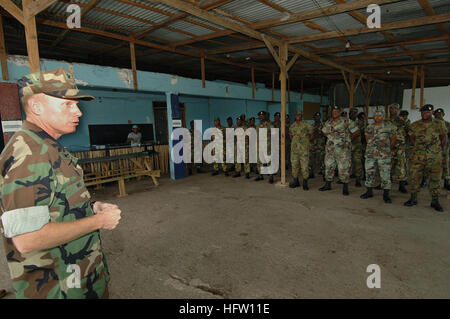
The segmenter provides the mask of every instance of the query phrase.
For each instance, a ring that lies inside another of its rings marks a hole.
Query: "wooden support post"
[[[255,96],[255,80],[254,71],[254,67],[251,67],[251,73],[252,89],[252,97],[254,100]]]
[[[3,28],[3,24],[2,17],[0,14],[0,60],[2,72],[2,78],[5,82],[9,80],[9,76],[7,64],[7,58],[5,44]]]
[[[132,69],[133,77],[134,90],[138,90],[137,74],[136,65],[135,45],[134,43],[135,42],[130,42],[130,52]]]
[[[354,106],[354,102],[355,84],[355,75],[354,73],[350,73],[349,81],[350,81],[349,99],[349,109],[352,109]]]
[[[304,88],[304,81],[302,78],[301,83],[301,95],[300,99],[301,101],[303,100]]]
[[[288,99],[289,104],[291,102],[290,95],[290,79],[288,76],[287,83]]]
[[[286,173],[285,142],[286,126],[285,128],[286,108],[286,79],[287,77],[286,64],[288,52],[288,46],[287,42],[283,42],[283,44],[279,48],[279,56],[281,65],[285,67],[280,69],[280,75],[281,97],[281,148],[280,152],[281,156],[280,160],[281,178],[281,185],[284,186],[286,185]]]
[[[118,197],[124,197],[128,195],[126,192],[125,183],[123,178],[122,178],[118,180],[119,193]]]
[[[201,58],[201,70],[202,84],[202,88],[205,88],[206,84],[204,83],[206,83],[205,78],[205,58],[203,55]]]
[[[274,102],[274,91],[275,87],[274,89],[275,81],[275,73],[272,73],[272,102]]]
[[[418,68],[416,65],[414,68],[413,81],[412,86],[411,105],[411,109],[415,109],[416,108],[415,103],[415,93],[417,82],[417,78]]]
[[[39,55],[38,40],[36,28],[36,21],[35,17],[32,12],[28,11],[32,8],[32,0],[22,0],[23,6],[24,22],[27,50],[29,61],[29,69],[30,73],[40,72],[40,62]]]
[[[424,104],[424,88],[425,74],[424,65],[422,65],[421,68],[421,80],[420,97],[420,106],[421,108]]]

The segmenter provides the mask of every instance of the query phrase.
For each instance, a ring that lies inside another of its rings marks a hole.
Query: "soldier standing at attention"
[[[339,178],[343,185],[343,195],[349,195],[348,185],[350,178],[351,146],[351,140],[359,135],[359,129],[353,121],[348,122],[348,119],[341,117],[341,110],[339,106],[332,106],[332,118],[325,123],[322,131],[327,138],[325,161],[326,184],[318,190],[323,191],[331,190],[331,183],[333,179],[336,167],[338,168]]]
[[[365,132],[367,127],[366,116],[364,112],[360,112],[357,117],[358,117],[357,124],[360,130],[362,146],[362,153],[364,156],[366,149],[366,145],[367,145],[365,136]],[[365,174],[365,167],[364,169],[365,161],[364,157],[363,155],[362,162],[363,170],[363,174]],[[365,179],[364,175],[362,179]]]
[[[438,211],[444,211],[439,202],[440,188],[440,183],[442,171],[442,150],[447,142],[447,131],[441,122],[432,118],[433,105],[427,104],[420,108],[421,115],[422,119],[413,123],[410,128],[410,135],[413,148],[412,153],[410,173],[410,186],[411,198],[403,204],[406,206],[412,206],[417,205],[417,194],[420,189],[420,183],[426,173],[429,172],[430,181],[429,182],[429,188],[432,198],[431,207]]]
[[[360,198],[365,199],[373,197],[373,188],[377,184],[376,180],[377,166],[380,174],[382,188],[384,189],[383,197],[384,203],[392,203],[389,193],[391,186],[391,165],[392,149],[394,148],[396,139],[396,127],[389,123],[384,122],[384,111],[376,111],[374,115],[374,120],[375,122],[367,127],[366,132],[367,146],[365,156],[365,162],[366,178],[365,185],[367,189],[366,193],[362,194]]]
[[[256,127],[258,144],[259,145],[259,137],[262,133],[263,131],[259,129],[266,129],[267,139],[267,154],[270,154],[271,148],[271,134],[270,130],[272,127],[272,125],[266,121],[267,115],[268,113],[264,111],[260,111],[258,114],[260,122],[258,126]],[[267,165],[268,163],[263,164],[260,159],[259,156],[259,148],[258,146],[257,152],[258,150],[258,165],[257,163],[258,175],[254,181],[259,181],[264,179],[261,173],[261,167]],[[269,183],[272,184],[274,179],[273,175],[271,174],[269,178]]]
[[[303,190],[309,190],[307,181],[309,177],[309,163],[310,141],[313,137],[313,127],[309,123],[302,121],[302,112],[298,110],[295,117],[296,121],[290,125],[289,133],[291,138],[291,161],[293,181],[288,185],[292,188],[298,187],[300,184],[298,178],[299,172],[301,168],[303,180]]]
[[[220,121],[220,117],[215,117],[214,122],[215,128],[219,129],[222,133],[223,145],[223,151],[222,149],[223,157],[223,161],[221,164],[223,170],[225,174],[225,176],[229,176],[227,163],[225,162],[226,158],[226,128],[222,127]],[[216,160],[213,165],[213,170],[212,176],[215,176],[219,174],[219,164]]]
[[[245,159],[244,164],[244,170],[246,178],[249,180],[250,176],[249,149],[248,142],[248,138],[249,137],[245,136],[245,146],[244,150],[239,149],[238,146],[237,142],[237,138],[236,137],[235,148],[235,173],[233,176],[234,178],[242,176],[241,175],[242,163],[237,162],[237,156],[238,152],[244,152]],[[244,132],[244,134],[248,127],[247,124],[242,122],[242,117],[236,119],[237,127],[238,128],[242,128]],[[237,132],[235,132],[236,136],[237,136],[241,135]]]
[[[363,176],[363,168],[362,164],[363,152],[362,142],[361,129],[357,123],[357,118],[358,110],[355,108],[351,108],[349,114],[350,121],[353,121],[358,127],[361,133],[353,139],[352,142],[351,154],[352,158],[352,169],[354,173],[356,179],[355,184],[356,187],[361,187],[361,180]]]
[[[287,170],[290,166],[290,156],[291,144],[291,140],[289,132],[290,126],[290,119],[289,114],[286,114],[285,121],[285,156],[286,168]]]
[[[281,123],[280,116],[281,116],[280,112],[276,112],[274,115],[274,120],[272,123],[272,128],[277,128],[279,132],[279,136],[278,140],[279,146],[279,156],[280,164],[281,166]],[[278,174],[278,173],[280,170],[280,166],[279,168],[279,169],[274,175]],[[288,135],[288,132],[285,132],[286,135]]]
[[[406,123],[403,119],[398,116],[398,111],[400,107],[398,103],[393,104],[389,105],[390,118],[386,121],[396,126],[397,131],[396,144],[393,150],[392,159],[392,167],[391,172],[394,178],[395,176],[399,183],[399,191],[402,193],[408,193],[405,187],[407,179],[406,160]]]
[[[98,202],[91,203],[89,193],[84,184],[82,168],[77,164],[78,159],[65,150],[57,140],[63,135],[75,132],[82,114],[78,106],[79,100],[93,100],[92,96],[83,94],[76,86],[74,74],[62,68],[34,73],[26,76],[18,81],[19,92],[26,117],[21,129],[15,133],[0,156],[0,186],[1,230],[5,250],[15,293],[17,298],[83,299],[108,298],[109,273],[100,238],[100,229],[114,229],[119,223],[121,212],[117,205]],[[79,274],[79,286],[73,279],[73,272]]]
[[[313,130],[313,138],[311,142],[310,165],[311,170],[309,177],[314,179],[314,173],[318,170],[323,176],[325,175],[324,170],[324,164],[325,150],[326,138],[323,134],[322,130],[323,128],[323,124],[321,121],[321,116],[320,112],[316,112],[313,117],[314,121]]]
[[[188,174],[191,175],[192,175],[194,169],[196,169],[196,172],[199,173],[203,173],[201,169],[201,163],[195,163],[194,158],[194,140],[195,132],[201,136],[202,136],[202,133],[194,128],[194,120],[191,120],[190,123],[190,130],[189,130],[191,138],[191,163],[188,164]]]
[[[257,130],[255,122],[256,122],[255,117],[250,117],[248,121],[248,128],[255,128],[253,129]],[[254,171],[254,172],[258,173],[256,167],[255,163],[250,163],[250,171]],[[249,147],[249,144],[247,144],[247,147]]]
[[[442,176],[444,180],[444,185],[445,189],[450,190],[449,175],[449,157],[450,127],[450,122],[444,120],[444,118],[445,114],[443,109],[439,107],[434,113],[435,120],[436,119],[442,121],[443,124],[446,128],[448,133],[447,138],[447,144],[445,148],[443,150],[443,160],[442,164],[443,168],[443,172]]]

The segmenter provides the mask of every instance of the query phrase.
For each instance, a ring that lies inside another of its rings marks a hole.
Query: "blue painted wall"
[[[152,103],[156,101],[166,101],[166,92],[172,92],[180,95],[180,103],[185,103],[187,126],[191,120],[203,120],[203,131],[212,126],[214,117],[220,116],[222,125],[226,125],[226,119],[229,115],[234,119],[244,113],[249,118],[253,116],[257,118],[257,112],[261,110],[269,110],[272,118],[277,104],[279,111],[280,91],[276,90],[274,96],[274,102],[272,102],[272,90],[264,88],[262,84],[257,85],[254,99],[252,99],[251,86],[243,84],[220,81],[206,81],[206,88],[202,88],[201,80],[185,78],[174,75],[137,71],[139,92],[133,91],[132,70],[83,64],[69,63],[63,61],[41,60],[41,70],[49,70],[59,67],[73,70],[79,88],[96,97],[92,102],[80,102],[80,108],[83,113],[79,126],[76,133],[64,136],[60,139],[61,143],[72,151],[85,150],[89,148],[88,124],[127,124],[129,119],[134,123],[154,123],[154,117]],[[9,82],[16,82],[20,78],[29,73],[27,57],[19,56],[8,56],[8,69],[10,78]],[[291,102],[287,110],[293,120],[296,109],[303,109],[303,101],[320,102],[320,96],[313,96],[305,94],[301,102],[299,92],[291,92]],[[324,97],[323,103],[328,105],[328,99]]]

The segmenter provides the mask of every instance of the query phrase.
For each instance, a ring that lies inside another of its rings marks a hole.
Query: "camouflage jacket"
[[[48,223],[57,222],[68,222],[88,217],[94,214],[90,204],[90,195],[83,182],[83,172],[76,159],[69,153],[54,139],[41,129],[25,120],[21,130],[14,135],[0,156],[0,182],[3,242],[16,296],[18,298],[98,298],[103,296],[109,279],[109,274],[105,258],[102,252],[99,231],[95,231],[70,242],[48,249],[22,254],[14,246],[12,238],[22,234],[39,230]],[[80,288],[77,288],[74,278],[78,272]]]
[[[385,159],[391,157],[391,149],[390,145],[391,137],[395,135],[397,130],[395,126],[390,123],[383,122],[381,125],[370,124],[367,128],[365,134],[367,138],[367,145],[365,154],[366,158],[377,159]]]
[[[441,121],[442,125],[446,128],[447,132],[447,144],[444,150],[444,152],[449,148],[450,144],[450,138],[449,140],[448,135],[450,132],[450,122],[443,120],[436,119],[436,120]]]
[[[407,136],[407,129],[408,123],[400,117],[396,116],[395,118],[387,119],[386,122],[396,126],[397,131],[396,136],[396,142],[395,146],[396,148],[406,146]]]
[[[359,130],[359,129],[355,122],[341,117],[338,121],[334,123],[332,118],[326,121],[322,130],[323,133],[328,134],[326,146],[329,147],[334,146],[344,148],[351,147],[351,135]]]
[[[304,121],[299,122],[301,123],[293,122],[290,126],[289,132],[292,136],[291,143],[291,150],[300,150],[308,152],[310,148],[310,137],[313,132],[313,128],[312,125]]]
[[[266,128],[267,138],[267,144],[269,149],[270,149],[271,141],[271,130],[273,127],[274,126],[270,123],[272,122],[265,121],[264,122],[260,122],[256,127],[256,129],[258,136],[258,142],[259,144],[259,139],[260,129],[262,128]]]
[[[442,146],[440,138],[440,135],[447,135],[447,128],[443,125],[441,121],[433,119],[431,122],[426,122],[422,120],[419,120],[411,124],[410,131],[410,135],[415,137],[415,142],[413,146],[413,152],[417,153],[421,153],[434,154],[442,153]]]
[[[326,142],[326,138],[323,133],[322,131],[323,127],[324,126],[322,122],[317,123],[319,124],[314,123],[313,128],[313,139],[311,143],[312,148],[317,150],[324,149],[325,147]]]

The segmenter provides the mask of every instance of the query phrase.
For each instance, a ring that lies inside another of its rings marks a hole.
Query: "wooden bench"
[[[157,178],[160,177],[160,170],[153,170],[147,159],[149,155],[157,154],[157,152],[148,152],[143,152],[126,154],[106,157],[82,159],[77,162],[80,164],[97,163],[101,163],[102,167],[102,173],[88,173],[84,175],[84,179],[86,187],[95,185],[100,186],[103,184],[117,181],[119,189],[119,197],[127,196],[125,185],[125,179],[136,178],[140,179],[143,176],[148,176],[152,178],[153,183],[157,186],[159,185]],[[111,169],[110,165],[113,161],[122,160],[125,159],[130,160],[135,166],[134,168],[120,169]],[[139,157],[143,159],[143,164],[136,159]]]

